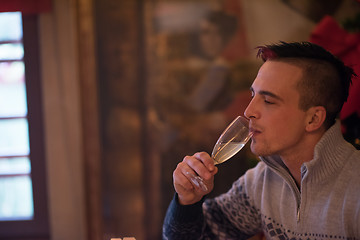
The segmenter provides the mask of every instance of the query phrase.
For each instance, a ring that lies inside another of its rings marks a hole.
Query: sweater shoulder
[[[242,192],[252,201],[257,201],[255,200],[261,198],[262,193],[264,184],[266,180],[266,176],[272,173],[270,169],[264,162],[260,161],[259,162],[255,167],[248,170],[247,170],[245,174],[236,181],[234,183],[232,189],[241,189],[241,193]]]

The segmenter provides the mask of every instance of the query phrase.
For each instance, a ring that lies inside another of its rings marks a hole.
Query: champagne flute
[[[220,136],[215,145],[212,152],[211,156],[213,159],[215,165],[222,163],[226,161],[232,157],[243,148],[248,141],[252,137],[252,133],[249,130],[249,122],[244,116],[239,116],[233,120],[231,124],[227,126],[227,127]],[[204,191],[208,191],[208,189],[202,178],[193,174],[188,172],[190,179],[195,185],[199,187]]]

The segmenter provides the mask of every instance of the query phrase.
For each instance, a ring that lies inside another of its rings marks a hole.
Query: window
[[[0,221],[8,220],[33,219],[33,202],[31,176],[31,166],[29,156],[29,143],[28,130],[27,109],[26,92],[24,72],[21,13],[0,13],[0,98],[0,137]]]
[[[41,108],[41,95],[38,53],[37,26],[37,19],[36,15],[23,16],[19,11],[9,13],[0,13],[0,238],[7,237],[34,237],[44,239],[48,236],[47,210],[43,132]]]

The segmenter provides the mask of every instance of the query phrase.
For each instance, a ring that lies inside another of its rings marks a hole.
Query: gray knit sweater
[[[319,239],[360,239],[360,152],[343,139],[340,129],[340,123],[338,122],[328,130],[316,146],[314,152],[314,159],[304,164],[301,169],[302,177],[300,190],[279,157],[263,157],[256,167],[247,171],[245,175],[237,180],[229,191],[214,199],[210,199],[188,206],[183,206],[178,203],[176,195],[170,205],[163,226],[163,239],[245,239],[259,232],[263,232],[267,239]]]

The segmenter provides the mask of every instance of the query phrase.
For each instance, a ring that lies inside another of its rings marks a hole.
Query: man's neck
[[[317,133],[309,134],[308,134],[301,143],[300,142],[298,148],[290,153],[281,154],[280,156],[283,162],[287,167],[298,186],[300,189],[301,183],[301,167],[304,163],[312,160],[314,155],[314,150],[316,145],[323,135],[325,131]]]
[[[312,158],[312,154],[310,158],[310,156],[305,159],[308,159],[304,161],[305,158],[299,158],[295,159],[295,158],[292,159],[281,157],[282,160],[288,169],[290,173],[294,179],[298,187],[300,188],[301,184],[301,167],[303,163],[311,160]]]

